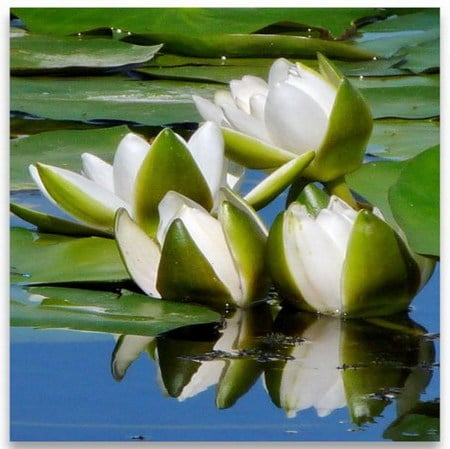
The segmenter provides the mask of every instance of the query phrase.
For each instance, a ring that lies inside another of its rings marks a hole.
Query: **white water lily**
[[[147,294],[153,297],[177,300],[189,300],[214,305],[243,307],[264,294],[266,286],[263,256],[267,232],[254,211],[228,189],[222,189],[221,199],[217,202],[217,219],[201,206],[188,198],[176,192],[168,192],[159,205],[160,220],[155,239],[149,237],[131,218],[125,209],[120,209],[116,217],[115,235],[122,258],[131,276],[139,287]]]
[[[228,156],[245,166],[252,168],[274,168],[307,151],[315,151],[316,157],[303,175],[315,180],[330,181],[356,169],[361,163],[372,128],[372,115],[366,102],[357,89],[350,84],[325,57],[319,54],[319,73],[301,63],[294,64],[282,58],[275,61],[270,70],[267,81],[254,76],[245,76],[240,80],[230,81],[230,91],[217,91],[213,102],[198,96],[193,97],[196,107],[204,119],[213,121],[222,126]]]
[[[82,154],[82,175],[65,169],[39,163],[30,167],[30,173],[40,190],[56,205],[70,215],[92,229],[112,235],[115,212],[122,207],[150,234],[154,234],[159,221],[158,212],[158,204],[168,190],[175,190],[191,198],[209,210],[213,207],[215,199],[221,186],[237,189],[243,176],[243,168],[227,160],[224,156],[224,143],[220,128],[212,122],[205,122],[187,142],[180,136],[169,129],[162,130],[151,145],[137,134],[129,133],[121,141],[116,151],[112,165],[89,153]]]
[[[355,316],[371,316],[389,314],[405,310],[415,295],[428,279],[433,271],[433,263],[422,263],[412,254],[405,241],[381,218],[379,213],[366,210],[355,211],[339,198],[332,196],[327,207],[322,209],[316,214],[310,213],[305,205],[293,202],[285,212],[279,215],[271,229],[268,241],[268,256],[269,270],[282,297],[298,308],[322,313]]]

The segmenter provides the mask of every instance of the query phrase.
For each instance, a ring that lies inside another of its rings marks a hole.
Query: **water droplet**
[[[129,36],[132,34],[129,30],[127,33],[128,37]]]
[[[308,32],[312,32],[312,29],[310,28],[307,29]]]
[[[379,60],[378,59],[375,55],[372,59],[375,61]]]
[[[221,60],[226,60],[227,58],[224,54],[222,57],[221,55]]]
[[[78,31],[77,36],[81,37],[83,35],[81,34],[83,33],[79,32]]]
[[[363,74],[362,76],[361,74],[359,77],[360,80],[363,80],[364,78]]]
[[[118,28],[120,29],[117,29],[116,31],[118,34],[122,33],[122,29]]]

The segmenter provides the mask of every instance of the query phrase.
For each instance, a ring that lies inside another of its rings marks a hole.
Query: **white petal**
[[[337,248],[344,254],[346,253],[348,243],[352,228],[353,228],[354,221],[342,214],[336,213],[328,209],[322,209],[316,218],[316,222],[333,241]]]
[[[289,73],[295,66],[294,64],[290,63],[287,59],[279,58],[272,65],[269,72],[268,81],[269,89],[271,89],[280,83],[284,82],[288,79]]]
[[[195,160],[207,183],[213,197],[216,196],[217,192],[224,182],[224,139],[220,128],[214,123],[208,120],[193,134],[188,143],[188,148]]]
[[[216,123],[216,124],[220,126],[223,124],[224,118],[221,108],[208,100],[198,96],[193,95],[193,99],[194,103],[200,115],[202,116],[204,120],[212,121]]]
[[[124,211],[120,211],[117,216],[116,220],[115,237],[124,262],[131,277],[142,290],[148,295],[157,298],[162,298],[156,287],[157,275],[161,254],[158,245],[146,235],[142,229],[132,221],[129,215]]]
[[[259,120],[264,121],[265,115],[265,107],[267,96],[268,95],[257,94],[253,95],[250,99],[250,114]]]
[[[182,207],[179,216],[194,242],[199,249],[208,261],[221,282],[228,288],[233,299],[237,301],[242,297],[242,291],[240,283],[240,278],[232,256],[228,247],[220,222],[208,214],[198,209],[187,207]]]
[[[226,183],[229,188],[236,192],[239,192],[241,186],[244,180],[245,171],[245,167],[232,161],[226,160],[225,164],[226,174]]]
[[[234,105],[224,105],[222,106],[224,114],[231,126],[233,128],[243,133],[262,140],[270,142],[266,127],[263,121],[244,112]]]
[[[328,125],[328,119],[320,106],[308,95],[289,84],[285,83],[276,85],[268,94],[265,110],[265,121],[268,133],[272,142],[278,146],[298,154],[311,150],[315,150],[319,148],[324,138]]]
[[[120,142],[114,158],[113,166],[114,174],[114,190],[117,195],[129,203],[133,204],[133,197],[134,185],[137,173],[145,157],[150,149],[150,144],[145,140],[139,136],[133,133],[128,133]]]
[[[81,156],[83,168],[83,173],[87,178],[104,187],[114,193],[113,169],[112,165],[104,161],[100,158],[92,154],[88,153],[83,153]]]
[[[253,96],[258,94],[267,95],[268,91],[268,86],[266,82],[262,79],[255,76],[248,75],[239,80],[232,80],[230,83],[230,87],[231,93],[238,107],[248,114],[251,114],[250,107],[250,98]]]
[[[332,240],[306,211],[304,207],[294,203],[287,211],[283,229],[285,249],[290,269],[299,289],[307,302],[318,311],[325,313],[335,313],[341,310],[341,298],[340,281],[345,254],[342,253]]]
[[[303,91],[321,106],[327,117],[329,117],[335,100],[337,91],[335,87],[327,81],[317,72],[302,64],[297,63],[297,70],[295,75],[290,74],[288,78],[287,83],[291,84],[297,88]]]
[[[207,213],[207,212],[202,206],[185,196],[173,191],[169,191],[163,198],[159,204],[158,209],[160,219],[157,232],[157,239],[161,246],[163,246],[166,234],[173,220],[179,217],[182,208],[185,207],[195,208]]]

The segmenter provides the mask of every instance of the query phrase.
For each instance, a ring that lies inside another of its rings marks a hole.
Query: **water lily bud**
[[[152,239],[135,223],[123,208],[117,213],[115,235],[121,255],[130,275],[141,289],[150,296],[175,300],[188,300],[218,307],[245,307],[255,300],[263,297],[269,286],[265,270],[264,255],[267,232],[260,221],[255,218],[256,214],[245,202],[236,200],[232,193],[223,188],[221,199],[216,209],[218,218],[214,217],[200,205],[176,192],[168,192],[159,205],[160,220],[156,237]]]
[[[384,315],[406,310],[410,302],[433,271],[420,265],[401,236],[376,213],[366,210],[355,211],[339,198],[332,196],[327,207],[313,213],[304,205],[294,202],[276,218],[269,235],[267,247],[267,257],[270,272],[282,298],[300,309],[328,314],[358,317]]]
[[[221,187],[237,188],[243,176],[243,168],[229,162],[224,156],[224,141],[219,127],[211,122],[206,122],[186,141],[180,136],[169,129],[161,130],[151,145],[137,134],[129,133],[121,140],[116,151],[112,165],[89,153],[82,154],[83,169],[81,175],[69,170],[40,163],[30,166],[30,173],[42,193],[53,203],[85,227],[69,226],[69,221],[37,213],[13,205],[12,211],[27,220],[46,227],[46,231],[55,232],[68,232],[113,234],[115,212],[123,207],[149,235],[155,235],[159,221],[158,205],[168,190],[174,190],[194,200],[209,210],[214,206],[215,199]]]
[[[326,417],[339,408],[347,407],[352,422],[359,425],[372,421],[381,414],[386,406],[395,400],[411,409],[418,401],[421,393],[431,379],[431,364],[434,359],[434,347],[432,342],[424,338],[425,330],[404,315],[393,321],[346,320],[283,309],[274,322],[274,331],[286,339],[284,352],[290,359],[267,366],[264,377],[265,384],[273,403],[284,410],[289,418],[295,417],[297,413],[313,407],[319,417]]]
[[[372,116],[369,106],[358,90],[323,56],[319,54],[319,72],[314,71],[301,63],[294,64],[284,59],[276,60],[270,70],[267,82],[255,76],[245,76],[240,80],[230,81],[230,92],[217,92],[213,102],[195,95],[194,102],[204,119],[214,121],[221,126],[224,134],[227,156],[239,163],[250,168],[264,169],[277,167],[305,152],[314,151],[316,156],[302,175],[309,179],[327,182],[340,177],[358,168],[362,161],[372,129]]]

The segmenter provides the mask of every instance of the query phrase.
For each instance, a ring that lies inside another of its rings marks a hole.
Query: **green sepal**
[[[253,221],[258,225],[262,233],[267,236],[268,235],[268,231],[266,226],[254,209],[239,195],[229,188],[227,187],[221,187],[221,188],[217,197],[217,204],[219,204],[223,201],[228,201],[236,207],[242,210],[243,212],[252,217]],[[217,216],[217,210],[218,206],[216,206],[213,211]]]
[[[317,56],[319,65],[319,69],[322,76],[336,88],[338,88],[343,78],[344,78],[342,74],[331,61],[326,58],[322,53],[318,53]]]
[[[158,205],[168,191],[172,190],[184,195],[200,204],[209,211],[213,205],[213,199],[207,183],[194,159],[188,149],[172,130],[167,128],[160,132],[154,141],[138,172],[135,183],[134,200],[135,220],[150,236],[154,237],[157,231],[159,220]]]
[[[390,314],[406,310],[419,286],[420,276],[418,266],[410,254],[404,242],[389,225],[368,210],[361,210],[356,219],[349,240],[342,273],[342,284],[343,312],[349,316],[359,316],[364,317]]]
[[[94,199],[89,195],[48,166],[37,162],[36,167],[41,180],[47,191],[56,203],[68,213],[81,221],[93,226],[103,232],[112,235],[114,227],[115,209],[107,206],[103,203]]]
[[[292,153],[255,138],[229,128],[221,127],[225,143],[225,153],[228,158],[239,164],[251,169],[267,169],[276,168],[294,159],[296,155]]]
[[[67,220],[51,215],[47,214],[24,207],[15,203],[10,203],[10,211],[20,218],[36,226],[39,232],[58,234],[81,236],[92,236],[111,237],[112,234],[89,226]]]
[[[361,94],[347,79],[343,78],[339,86],[334,105],[329,120],[328,128],[324,139],[320,147],[316,152],[316,157],[304,172],[304,176],[314,180],[325,182],[335,179],[355,170],[361,165],[373,126],[372,114],[368,104]]]
[[[280,213],[274,221],[270,230],[266,246],[266,261],[269,272],[282,299],[294,304],[300,309],[308,311],[315,311],[304,299],[301,292],[297,286],[287,260],[285,249],[285,244],[283,235],[286,217],[286,214]]]
[[[243,294],[243,304],[238,305],[243,306],[248,305],[252,300],[262,298],[268,289],[268,283],[265,268],[264,256],[265,250],[266,236],[262,231],[258,223],[253,220],[253,217],[245,212],[240,208],[227,201],[222,201],[219,206],[218,217],[223,229],[227,243],[239,272]]]
[[[175,219],[170,226],[166,235],[163,247],[158,271],[157,288],[163,298],[173,300],[192,301],[222,308],[232,303],[231,293],[218,277],[208,261],[192,239],[181,219]]]
[[[298,178],[315,157],[314,151],[309,151],[284,164],[272,173],[262,181],[243,198],[253,207],[257,210],[262,208],[272,201]]]
[[[322,209],[326,209],[329,203],[330,197],[323,189],[321,189],[316,185],[312,183],[307,184],[302,191],[296,199],[297,202],[304,205],[307,209],[308,213],[316,217]]]

